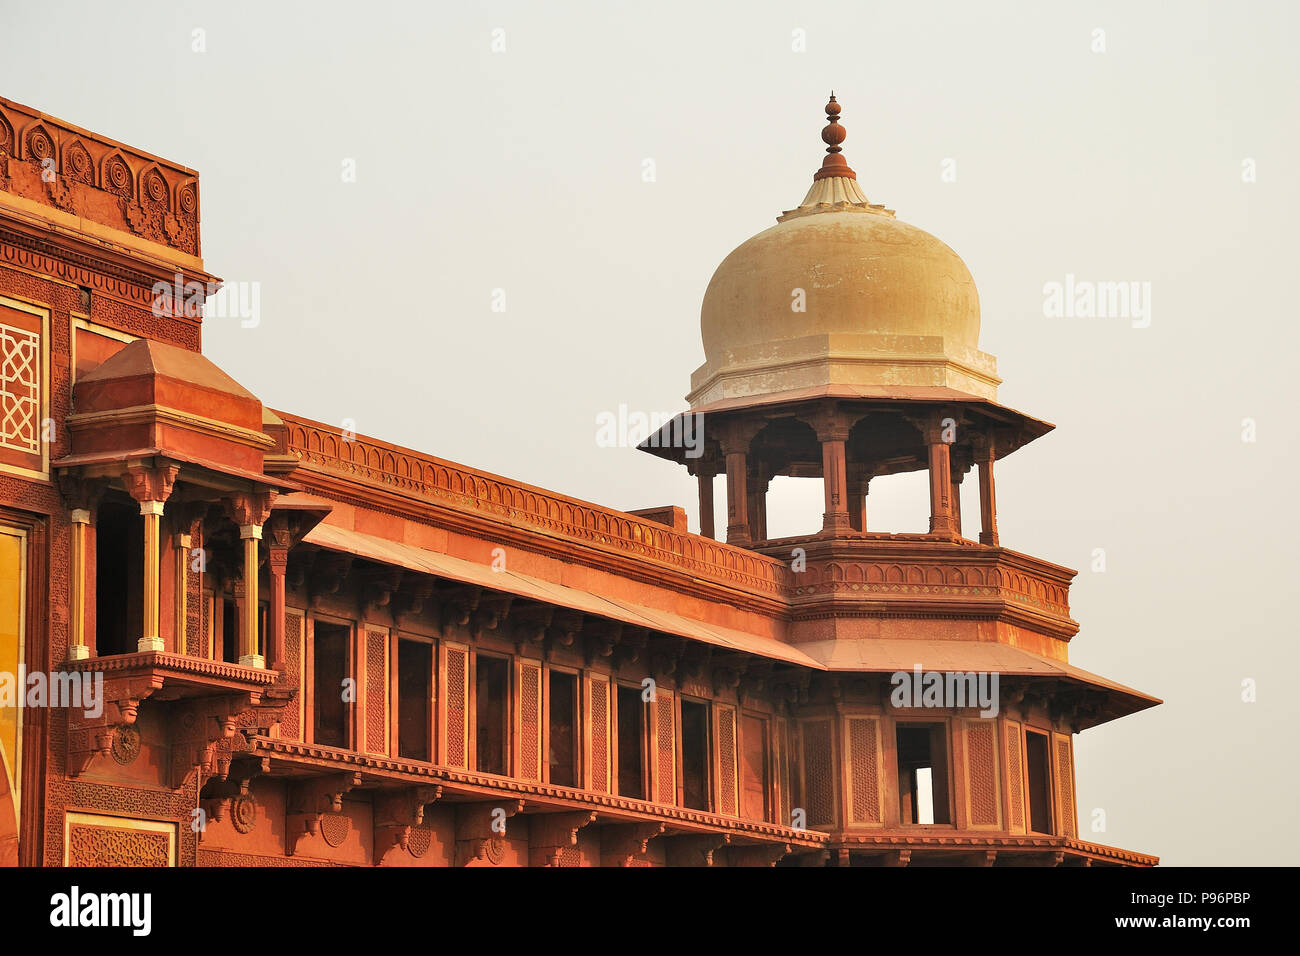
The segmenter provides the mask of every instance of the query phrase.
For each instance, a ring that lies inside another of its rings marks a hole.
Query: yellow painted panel
[[[0,746],[10,789],[18,805],[19,766],[20,762],[21,701],[26,689],[19,681],[19,670],[24,650],[23,634],[25,587],[24,564],[25,541],[23,535],[0,527],[0,669],[16,698],[10,707],[0,700]]]

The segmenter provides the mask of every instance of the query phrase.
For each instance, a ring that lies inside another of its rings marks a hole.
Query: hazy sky
[[[1002,403],[1056,423],[1059,429],[998,465],[1002,544],[1079,569],[1071,610],[1082,626],[1071,661],[1165,699],[1165,705],[1076,738],[1081,838],[1160,855],[1167,864],[1294,863],[1296,851],[1296,577],[1296,303],[1300,63],[1293,50],[1300,17],[1288,3],[898,3],[362,3],[0,3],[0,94],[200,170],[205,264],[225,280],[260,284],[260,325],[213,319],[204,328],[205,352],[269,404],[448,458],[623,509],[679,503],[694,515],[695,486],[681,469],[629,449],[596,446],[596,415],[605,410],[678,411],[702,355],[697,311],[712,270],[730,250],[800,201],[821,158],[822,107],[832,86],[844,109],[845,153],[868,196],[952,245],[972,270],[982,299],[982,349],[998,356]],[[1151,283],[1150,327],[1122,318],[1047,318],[1043,286],[1066,278]],[[871,520],[877,530],[922,530],[928,514],[922,477],[872,483]],[[821,520],[817,481],[783,481],[770,504],[772,534],[811,531]],[[1242,680],[1257,681],[1257,702],[1242,702]],[[1106,811],[1106,831],[1092,832],[1093,808]],[[1091,571],[1096,548],[1105,549],[1105,572]],[[1243,419],[1253,419],[1257,440],[1243,442]],[[504,290],[506,311],[492,312],[494,289]]]

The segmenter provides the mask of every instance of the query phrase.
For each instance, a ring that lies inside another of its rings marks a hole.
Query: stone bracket
[[[68,775],[76,778],[86,771],[96,756],[106,756],[110,753],[114,730],[118,725],[131,725],[136,722],[140,703],[163,687],[162,676],[148,674],[128,677],[106,677],[103,687],[103,705],[99,715],[92,717],[87,715],[83,709],[68,708]]]
[[[328,812],[338,813],[342,811],[342,796],[361,784],[361,774],[357,772],[342,772],[292,783],[288,787],[286,805],[286,856],[296,855],[304,838],[316,835],[319,831],[321,818]]]
[[[604,826],[601,831],[601,866],[629,866],[644,861],[650,841],[662,835],[666,829],[664,823],[635,823]]]
[[[392,851],[407,852],[411,828],[423,823],[425,807],[439,800],[443,791],[441,786],[416,786],[376,794],[373,807],[374,829],[374,848],[373,857],[377,865],[383,865],[384,858]]]
[[[664,838],[667,852],[667,864],[671,866],[694,867],[711,867],[715,865],[715,851],[731,844],[731,833],[707,833],[682,835]]]
[[[526,802],[520,798],[464,804],[457,807],[455,829],[456,846],[455,855],[456,865],[463,866],[476,860],[491,859],[493,847],[499,847],[505,837],[504,821],[522,811]]]
[[[558,866],[562,850],[577,846],[579,831],[595,821],[597,817],[596,810],[535,815],[530,822],[530,864],[534,866]]]
[[[730,865],[736,867],[772,867],[791,852],[791,845],[783,843],[740,846],[732,846],[728,851]]]

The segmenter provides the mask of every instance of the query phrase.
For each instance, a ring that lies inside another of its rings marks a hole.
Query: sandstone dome
[[[895,218],[892,211],[868,201],[838,150],[844,131],[838,124],[839,105],[832,99],[823,138],[832,147],[801,206],[782,215],[777,224],[742,243],[721,262],[707,287],[701,310],[701,331],[706,363],[692,377],[691,403],[695,408],[722,400],[752,398],[817,388],[885,395],[892,390],[918,398],[917,389],[954,390],[994,401],[998,382],[994,357],[979,351],[980,312],[976,284],[962,259],[937,237]]]

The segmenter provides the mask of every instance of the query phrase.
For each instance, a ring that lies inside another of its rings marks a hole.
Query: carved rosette
[[[136,727],[129,725],[120,725],[114,729],[111,747],[111,754],[116,763],[123,766],[127,766],[134,762],[139,755],[141,747],[140,733]]]
[[[132,175],[129,167],[120,153],[113,153],[105,163],[103,169],[102,187],[106,190],[127,199],[132,195]]]
[[[37,126],[28,133],[27,142],[27,155],[29,160],[39,166],[54,158],[56,150],[53,139],[43,126]]]
[[[85,146],[81,142],[76,142],[64,150],[63,168],[59,172],[65,180],[79,182],[90,186],[94,186],[93,162]]]
[[[240,834],[247,834],[254,829],[256,817],[256,803],[251,794],[239,794],[231,799],[230,810],[231,823]]]

